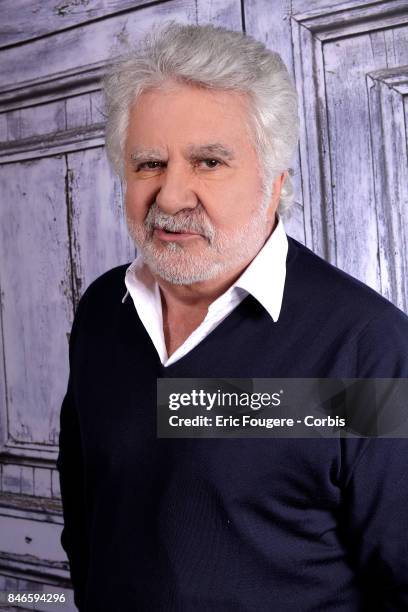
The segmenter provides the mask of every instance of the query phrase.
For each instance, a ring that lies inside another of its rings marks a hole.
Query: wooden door
[[[30,590],[59,591],[71,598],[67,561],[59,542],[62,520],[56,468],[59,412],[68,376],[67,347],[75,306],[86,286],[106,269],[133,260],[134,250],[123,221],[121,185],[108,166],[104,151],[104,110],[99,81],[112,57],[125,51],[156,23],[170,18],[185,23],[212,23],[247,32],[281,54],[294,78],[300,99],[301,141],[293,166],[297,198],[292,217],[286,224],[288,232],[332,262],[372,286],[403,309],[408,310],[407,262],[408,202],[407,148],[408,6],[404,0],[338,3],[331,0],[178,0],[149,3],[137,0],[43,2],[6,0],[1,3],[0,74],[0,458],[0,590]],[[64,610],[73,610],[72,598]]]

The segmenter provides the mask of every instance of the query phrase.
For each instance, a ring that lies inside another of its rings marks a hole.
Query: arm
[[[347,534],[353,559],[359,572],[359,578],[369,596],[369,610],[393,611],[408,609],[408,439],[371,439],[364,441],[364,446],[345,488],[345,504],[347,515]]]
[[[68,557],[74,593],[74,600],[79,610],[83,610],[88,563],[88,537],[86,525],[85,502],[85,490],[83,456],[80,430],[78,417],[73,395],[73,378],[72,357],[78,318],[78,310],[74,322],[70,338],[70,374],[67,391],[62,403],[60,417],[59,454],[57,461],[57,468],[59,472],[64,524],[61,536],[61,544]]]
[[[349,469],[344,488],[344,505],[346,521],[346,535],[349,541],[352,558],[358,568],[359,578],[366,587],[369,599],[369,610],[393,611],[408,609],[408,438],[374,438],[358,440],[361,451]],[[408,378],[408,318],[401,312],[395,309],[388,309],[382,316],[368,325],[359,339],[358,346],[359,361],[357,375],[362,378]],[[378,396],[378,409],[386,415],[388,424],[396,417],[398,422],[407,422],[408,398],[405,393],[406,381],[402,380],[397,386],[401,390],[396,396],[386,392],[386,383],[381,389],[385,392]]]

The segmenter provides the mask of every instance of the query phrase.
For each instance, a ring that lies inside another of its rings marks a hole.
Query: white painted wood
[[[34,495],[40,497],[52,497],[51,482],[51,470],[47,468],[34,467]]]
[[[83,95],[73,96],[65,99],[66,117],[66,129],[74,128],[92,125],[95,122],[92,117],[91,94],[87,94]]]
[[[325,71],[327,108],[331,137],[330,158],[332,170],[332,198],[335,218],[336,262],[341,268],[365,281],[376,290],[380,289],[379,270],[377,258],[378,245],[377,232],[377,222],[373,187],[372,164],[372,155],[370,139],[370,125],[367,101],[366,75],[375,65],[368,40],[360,37],[345,39],[325,46]],[[356,129],[348,130],[343,127],[348,124]]]
[[[58,561],[62,562],[66,560],[64,554],[61,550],[59,539],[61,531],[61,526],[47,522],[37,522],[9,516],[7,517],[0,515],[0,548],[3,553],[9,553],[21,555],[28,555],[34,558],[42,559],[44,548],[44,542],[47,542],[47,559],[50,561]]]
[[[30,466],[25,466],[21,466],[21,493],[25,495],[34,495],[34,468]]]
[[[122,205],[122,195],[120,182],[113,174],[108,164],[104,149],[96,148],[68,155],[68,195],[70,202],[71,238],[73,261],[73,272],[76,300],[81,295],[86,287],[100,274],[115,265],[132,261],[135,256],[135,248],[127,232]]]
[[[0,191],[4,205],[0,209],[0,280],[2,291],[4,345],[8,403],[8,442],[13,445],[35,442],[47,445],[57,443],[59,424],[56,406],[64,394],[68,369],[66,335],[72,323],[71,273],[64,187],[66,167],[63,158],[57,158],[0,166]]]
[[[299,113],[301,134],[300,143],[300,150],[302,185],[305,225],[306,244],[318,254],[331,261],[335,261],[334,224],[334,219],[331,195],[331,170],[328,156],[329,144],[329,127],[327,123],[326,102],[324,87],[324,69],[321,43],[310,30],[298,22],[292,19],[292,36],[294,51],[294,61],[296,80],[298,87],[300,109]]]
[[[61,526],[63,525],[62,506],[60,500],[30,496],[23,494],[19,494],[3,492],[0,498],[0,515],[5,517],[8,516],[35,522],[51,522]]]
[[[57,498],[61,498],[60,485],[59,472],[56,470],[52,470],[51,479],[51,481],[52,497]]]
[[[246,33],[263,42],[267,47],[280,54],[292,77],[295,85],[294,63],[292,49],[292,45],[287,43],[291,40],[290,9],[290,0],[274,0],[273,11],[269,0],[247,0],[244,5],[244,18]],[[301,188],[301,178],[299,148],[295,153],[292,165],[293,174],[292,178],[295,194],[295,201],[289,219],[285,220],[285,228],[288,233],[302,243],[306,243],[303,203]]]
[[[18,120],[20,124],[18,130],[18,138],[25,139],[34,136],[38,136],[44,134],[49,134],[66,129],[66,122],[65,101],[60,100],[52,103],[23,108],[19,111]]]
[[[3,142],[7,140],[7,116],[4,114],[0,114],[0,142]]]
[[[375,10],[357,3],[347,8],[322,3],[321,14],[316,7],[309,13],[295,16],[292,20],[294,37],[295,62],[297,79],[302,85],[301,99],[302,109],[302,183],[305,206],[305,220],[310,213],[311,236],[307,236],[313,248],[344,269],[376,289],[381,290],[380,269],[377,257],[378,249],[378,222],[374,196],[370,131],[366,77],[367,73],[385,66],[389,68],[408,62],[407,29],[399,27],[395,43],[391,30],[381,30],[393,24],[398,13],[401,23],[407,22],[408,6],[400,2],[376,3]],[[359,32],[361,36],[347,36]]]
[[[0,151],[0,163],[7,164],[11,162],[21,162],[25,160],[33,160],[46,157],[57,156],[64,153],[102,146],[104,143],[104,126],[101,124],[96,124],[86,128],[75,128],[38,137],[34,137],[24,140],[20,140],[15,143],[10,143],[3,145]]]
[[[344,3],[328,2],[323,0],[319,3],[314,3],[314,9],[309,8],[303,13],[293,13],[297,21],[301,22],[321,40],[332,40],[361,33],[392,27],[397,27],[408,22],[407,5],[405,0],[384,0],[375,2],[355,1]]]
[[[105,122],[106,115],[105,108],[105,103],[102,91],[98,90],[90,93],[90,99],[91,115],[92,123],[95,124]]]
[[[240,0],[196,0],[196,20],[198,24],[205,24],[209,23],[225,27],[232,30],[241,31],[243,26]]]
[[[21,466],[10,464],[3,465],[2,486],[2,491],[12,493],[21,493]]]
[[[15,140],[21,138],[21,122],[20,117],[21,111],[17,110],[7,114],[6,119],[7,125],[6,127],[7,131],[7,135],[6,140],[10,141]]]
[[[63,70],[18,82],[13,81],[4,85],[0,89],[0,111],[4,112],[58,100],[65,100],[71,96],[87,93],[100,89],[100,80],[105,72],[107,63],[106,62],[96,62],[90,65],[75,67],[70,70]]]
[[[0,448],[2,448],[7,439],[8,434],[7,432],[8,428],[7,409],[7,383],[6,376],[5,357],[4,334],[4,326],[3,322],[4,312],[3,306],[4,300],[4,293],[1,284],[1,277],[0,279]],[[0,469],[0,492],[2,489],[2,472]]]
[[[18,42],[27,41],[77,25],[86,23],[101,17],[106,17],[115,13],[137,8],[146,4],[146,0],[41,0],[41,2],[34,2],[30,0],[1,0],[1,12],[3,24],[0,37],[0,47],[14,44]]]
[[[37,78],[101,61],[109,61],[117,55],[124,52],[139,41],[152,27],[155,23],[170,19],[185,23],[196,21],[196,3],[192,0],[172,0],[172,2],[166,2],[145,7],[139,10],[115,15],[110,19],[97,21],[47,37],[37,39],[28,44],[6,48],[1,52],[2,66],[0,73],[0,88],[9,84]]]
[[[373,152],[374,186],[378,231],[381,292],[402,309],[408,312],[408,210],[407,121],[406,103],[408,91],[408,67],[385,70],[372,73],[368,76],[367,83],[369,95],[371,128],[370,133]]]

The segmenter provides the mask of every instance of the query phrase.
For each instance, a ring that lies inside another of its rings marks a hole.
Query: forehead
[[[128,144],[159,148],[180,144],[185,147],[205,143],[224,143],[227,148],[236,147],[247,149],[251,148],[249,126],[249,100],[244,93],[221,90],[211,90],[189,85],[170,83],[163,88],[148,90],[142,93],[131,107],[129,115],[128,134]]]

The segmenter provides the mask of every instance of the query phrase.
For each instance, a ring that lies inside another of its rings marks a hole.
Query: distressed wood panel
[[[64,187],[66,171],[64,158],[49,158],[18,164],[0,166],[0,188],[4,204],[0,210],[0,281],[2,293],[2,313],[7,389],[8,442],[12,444],[35,442],[46,445],[57,445],[59,424],[57,410],[58,398],[62,399],[68,373],[66,336],[72,324],[72,301],[69,246]]]
[[[3,443],[7,438],[8,419],[7,416],[7,391],[6,370],[5,363],[4,340],[4,332],[3,315],[4,309],[3,305],[4,301],[4,293],[1,284],[1,276],[0,279],[0,448],[2,447]],[[0,472],[0,491],[2,486],[2,469]]]
[[[12,516],[16,518],[20,518],[33,521],[50,522],[54,523],[58,525],[63,525],[62,506],[60,500],[48,498],[31,497],[23,494],[14,494],[3,492],[0,496],[0,515],[5,516]]]
[[[342,39],[324,46],[325,77],[327,102],[331,144],[330,153],[333,187],[332,193],[335,219],[336,253],[336,262],[343,269],[360,278],[377,290],[381,291],[380,269],[377,255],[379,247],[378,238],[378,223],[374,185],[374,170],[372,164],[371,134],[381,128],[377,123],[371,126],[366,81],[366,75],[375,69],[395,66],[396,57],[401,56],[401,49],[395,53],[387,53],[391,38],[388,33],[378,31],[373,33]],[[405,26],[405,62],[408,63],[408,27]],[[395,139],[395,126],[387,125],[390,131],[389,138]],[[390,220],[383,217],[380,222],[388,224]],[[406,156],[402,164],[406,165]],[[392,263],[395,267],[395,255]],[[348,124],[351,129],[344,129]],[[382,169],[387,173],[387,166]],[[394,207],[399,205],[394,201]]]
[[[105,122],[106,117],[105,110],[105,103],[102,91],[98,90],[91,93],[90,97],[91,115],[92,123],[96,124],[100,122]]]
[[[304,27],[296,21],[292,20],[292,35],[294,51],[294,63],[299,100],[300,138],[299,146],[300,150],[301,170],[306,244],[312,248],[315,252],[331,261],[335,261],[334,242],[334,220],[331,195],[331,170],[327,154],[329,146],[324,83],[324,70],[321,44],[309,29]]]
[[[85,126],[88,126],[94,123],[92,115],[91,96],[89,93],[84,96],[79,95],[70,97],[65,100],[66,112],[66,128],[73,128]]]
[[[301,100],[301,132],[302,185],[305,208],[305,224],[307,241],[316,251],[377,290],[382,289],[378,257],[380,229],[374,194],[374,174],[372,162],[368,97],[366,85],[366,74],[375,70],[394,67],[408,62],[407,31],[408,5],[397,0],[389,2],[379,2],[371,8],[359,2],[333,7],[323,2],[321,11],[317,8],[305,14],[292,16],[295,69]],[[389,256],[394,266],[398,266],[394,252],[390,251]]]
[[[377,29],[382,30],[386,28],[396,27],[408,22],[407,7],[406,0],[382,0],[370,3],[358,1],[340,4],[334,3],[328,3],[323,0],[322,6],[306,12],[294,15],[297,20],[302,22],[321,40],[333,40],[347,36],[351,36],[359,33],[372,32]]]
[[[104,66],[96,66],[91,69],[81,70],[66,74],[61,74],[39,81],[27,83],[23,86],[7,88],[0,93],[0,106],[7,111],[0,114],[0,118],[4,118],[3,126],[4,130],[0,137],[0,162],[6,163],[47,156],[64,152],[98,146],[104,144],[104,126],[105,120],[104,103],[101,87],[100,79],[104,72]]]
[[[80,296],[88,284],[103,272],[120,263],[127,263],[135,258],[135,250],[133,244],[127,233],[122,204],[122,195],[120,182],[113,174],[108,164],[104,149],[100,147],[68,155],[68,184],[73,262],[73,274],[76,299]]]
[[[36,467],[34,469],[34,495],[38,497],[52,497],[51,482],[51,470],[46,468]]]
[[[107,20],[96,21],[80,27],[35,40],[29,44],[4,49],[1,53],[2,61],[2,70],[0,74],[0,88],[13,84],[44,77],[48,75],[97,63],[110,61],[115,56],[126,51],[150,30],[155,23],[170,19],[185,23],[196,23],[196,3],[192,0],[174,0],[170,3],[155,4],[128,13],[118,14]]]
[[[210,23],[228,28],[232,30],[241,31],[243,28],[243,16],[241,10],[241,5],[240,0],[196,0],[196,22],[199,24],[203,24]]]
[[[0,142],[2,141],[6,141],[7,139],[7,117],[5,113],[1,113],[0,116]]]
[[[272,11],[270,0],[246,0],[244,6],[245,11],[244,18],[247,34],[265,43],[268,48],[279,53],[292,76],[295,86],[294,64],[292,47],[290,43],[291,39],[290,10],[290,0],[274,0]],[[292,165],[292,181],[295,193],[295,199],[291,213],[290,218],[285,219],[285,228],[289,234],[302,243],[306,243],[303,203],[301,187],[301,175],[299,149],[296,150]]]
[[[60,539],[63,522],[60,502],[56,500],[28,496],[23,494],[2,493],[0,497],[0,589],[11,590],[30,590],[64,592],[67,597],[67,610],[76,610],[71,606],[72,600],[72,594],[70,590],[69,568],[65,553],[60,545]],[[38,588],[31,588],[31,580],[35,580]],[[3,573],[9,577],[8,581],[3,580]],[[43,610],[41,606],[35,609]]]
[[[348,0],[341,2],[334,2],[334,0],[291,0],[291,11],[293,15],[306,14],[310,16],[315,15],[320,16],[326,14],[333,14],[334,10],[341,13],[345,11],[355,11],[357,8],[359,12],[364,18],[370,18],[378,14],[383,8],[385,4],[401,7],[404,7],[404,0],[374,0]]]
[[[3,466],[2,489],[3,492],[16,493],[21,493],[21,480],[22,476],[21,471],[21,466],[17,465],[10,464],[6,464]]]
[[[82,66],[67,70],[45,75],[41,77],[31,79],[21,82],[10,83],[0,88],[0,110],[1,112],[19,109],[29,106],[47,103],[57,100],[65,100],[69,97],[92,92],[100,89],[100,80],[104,73],[106,68],[106,62],[98,62],[90,66]]]
[[[370,137],[370,126],[365,78],[368,71],[386,61],[385,56],[374,60],[369,43],[369,35],[363,35],[327,44],[324,51],[327,109],[330,128],[330,157],[332,172],[332,194],[335,222],[336,262],[339,267],[364,280],[375,289],[380,290],[379,267],[377,257],[378,246],[377,231],[377,220],[373,187],[373,179],[371,163],[372,155]]]
[[[30,0],[2,0],[1,6],[2,22],[0,37],[0,48],[50,34],[100,18],[148,4],[145,0],[41,0],[41,2],[34,2]]]
[[[58,470],[52,470],[51,479],[52,497],[56,498],[60,498],[61,497],[60,484],[59,474]]]
[[[381,273],[381,293],[408,313],[408,153],[407,149],[408,137],[407,130],[408,66],[390,70],[384,70],[368,75],[367,86],[370,108],[371,140],[373,152],[374,186],[378,227],[380,273]]]
[[[23,107],[3,113],[7,121],[8,130],[6,136],[6,141],[0,142],[0,163],[32,159],[83,148],[94,147],[104,143],[104,125],[105,117],[102,96],[102,92],[99,90],[78,95],[70,96],[67,90],[65,100],[58,99],[48,103],[36,104],[36,97],[24,97]],[[32,104],[26,106],[28,102]]]
[[[46,551],[48,561],[52,561],[65,562],[65,555],[61,548],[59,541],[61,530],[61,526],[48,522],[41,522],[8,516],[4,516],[0,515],[0,548],[3,553],[10,553],[29,556],[40,559],[44,558],[44,552]]]
[[[21,466],[21,493],[25,495],[34,495],[34,468],[30,466]]]
[[[62,153],[100,146],[104,143],[104,124],[94,124],[88,127],[82,128],[77,127],[61,132],[56,132],[40,136],[32,137],[3,145],[0,151],[0,163],[20,162],[24,160],[32,160],[44,157],[56,156]]]
[[[65,101],[61,100],[52,103],[33,106],[16,110],[5,114],[7,122],[7,136],[6,140],[10,142],[35,136],[52,133],[66,128],[66,120]]]

